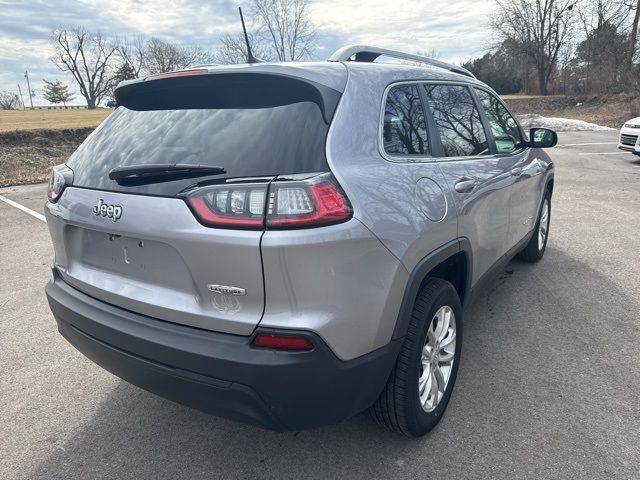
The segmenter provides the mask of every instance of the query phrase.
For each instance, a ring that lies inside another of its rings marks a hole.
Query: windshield
[[[186,82],[173,82],[173,89],[163,85],[160,91],[136,95],[128,104],[119,106],[78,149],[66,162],[74,172],[74,185],[88,188],[159,195],[174,195],[196,182],[209,179],[222,180],[232,178],[270,176],[324,171],[328,170],[324,146],[328,125],[323,111],[327,106],[319,96],[297,91],[287,95],[286,88],[292,85],[273,83],[262,89],[264,82],[249,86],[246,81],[243,85],[214,89],[222,85],[208,85],[212,91],[202,90],[195,96],[193,87],[183,94]],[[225,174],[193,179],[174,179],[146,185],[123,186],[110,179],[108,174],[113,168],[134,165],[175,163],[217,166],[225,169]],[[254,89],[248,96],[238,95],[238,91],[249,87]],[[233,90],[234,98],[226,95],[224,90]],[[269,89],[277,89],[277,96],[272,95]]]

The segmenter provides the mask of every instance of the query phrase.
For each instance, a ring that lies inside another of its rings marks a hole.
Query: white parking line
[[[22,205],[7,198],[0,194],[0,200],[34,217],[46,223],[45,217],[41,214]]]
[[[592,143],[584,143],[564,144],[560,144],[557,146],[562,147],[578,146],[599,145],[617,145],[617,142],[596,142]]]
[[[621,152],[614,152],[586,153],[578,153],[578,156],[593,155],[623,155],[631,153],[629,152],[619,151]]]

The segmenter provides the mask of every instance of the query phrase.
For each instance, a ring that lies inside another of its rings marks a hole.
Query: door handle
[[[459,193],[467,193],[472,191],[475,187],[477,182],[473,179],[467,177],[463,177],[455,184],[454,189]]]
[[[516,167],[512,169],[511,168],[510,174],[514,176],[519,176],[522,172],[524,170],[520,167]]]

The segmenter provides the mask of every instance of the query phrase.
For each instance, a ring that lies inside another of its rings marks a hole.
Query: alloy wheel
[[[544,247],[548,232],[549,226],[549,203],[548,199],[545,199],[542,209],[539,225],[538,234],[538,248],[541,252]]]
[[[427,332],[427,336],[422,350],[418,389],[420,402],[424,411],[428,413],[435,409],[444,396],[452,372],[455,359],[456,343],[456,322],[455,315],[451,307],[445,305],[439,308],[432,319]]]

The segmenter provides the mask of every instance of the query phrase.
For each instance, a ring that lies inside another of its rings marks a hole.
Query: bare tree
[[[0,110],[14,110],[22,107],[22,103],[20,100],[19,96],[10,92],[4,91],[0,91]]]
[[[595,76],[600,76],[615,73],[621,70],[625,70],[627,79],[632,83],[634,79],[634,60],[638,38],[638,24],[640,17],[638,10],[640,0],[591,0],[580,4],[578,12],[583,32],[583,50],[580,55],[588,60],[585,70],[585,76],[587,84]],[[620,38],[610,39],[602,34],[608,29],[619,33]],[[599,58],[599,64],[595,64],[590,60]],[[596,68],[600,66],[600,72],[595,72]],[[635,17],[631,20],[635,9]],[[620,45],[621,38],[624,45]],[[603,48],[610,51],[605,52]]]
[[[311,56],[314,50],[316,30],[309,17],[310,0],[252,0],[250,24],[248,34],[253,54],[258,58],[271,61],[297,61]],[[234,35],[227,35],[220,39],[222,45],[217,54],[217,58],[220,63],[244,63],[246,59],[246,45],[242,33]]]
[[[629,49],[627,61],[627,66],[630,72],[633,70],[634,60],[636,55],[636,51],[638,44],[640,40],[639,34],[640,14],[640,0],[635,1],[635,6],[631,5],[635,10],[634,18],[632,24],[632,29],[629,38]]]
[[[432,48],[431,50],[416,51],[415,54],[416,55],[438,60],[441,56],[437,50]],[[395,59],[391,58],[392,62],[401,64],[405,65],[418,66],[424,66],[426,63],[419,60],[413,60]],[[385,58],[385,56],[382,56],[378,58]]]
[[[86,99],[88,108],[93,109],[110,90],[110,79],[115,59],[116,45],[99,33],[91,33],[81,27],[76,27],[71,29],[57,29],[52,35],[51,40],[56,52],[51,61],[63,71],[71,73],[79,88],[81,95]]]
[[[212,62],[214,56],[211,51],[199,46],[183,46],[167,42],[153,36],[146,44],[144,51],[144,57],[143,68],[147,73],[154,74],[183,69],[191,65]]]
[[[184,54],[178,47],[174,45],[154,37],[149,40],[145,46],[144,61],[145,67],[148,72],[154,74],[185,68],[190,63]]]
[[[507,42],[518,50],[513,53],[523,53],[536,67],[539,92],[543,95],[547,94],[549,84],[556,69],[559,54],[562,47],[570,37],[575,24],[574,20],[573,9],[576,0],[498,0],[498,13],[491,23],[501,42]]]
[[[309,0],[253,0],[253,12],[260,25],[260,31],[268,38],[275,53],[276,58],[281,61],[296,61],[308,57],[313,53],[316,30],[309,17]]]
[[[133,74],[133,78],[139,77],[142,71],[145,61],[145,53],[146,41],[143,36],[137,36],[133,37],[125,37],[118,41],[117,52],[118,59],[121,65],[128,65],[131,69]]]
[[[216,63],[225,64],[238,64],[247,62],[247,49],[244,34],[240,33],[235,35],[228,34],[221,38],[221,46],[215,54]],[[253,32],[247,32],[253,55],[257,58],[262,60],[269,61],[273,60],[271,53],[262,38],[261,38]]]
[[[138,78],[138,75],[135,73],[135,69],[128,62],[123,62],[116,70],[112,76],[110,80],[110,88],[109,92],[106,96],[110,99],[115,99],[115,91],[120,82],[127,80],[130,80]],[[108,107],[111,102],[108,102],[107,105]]]

